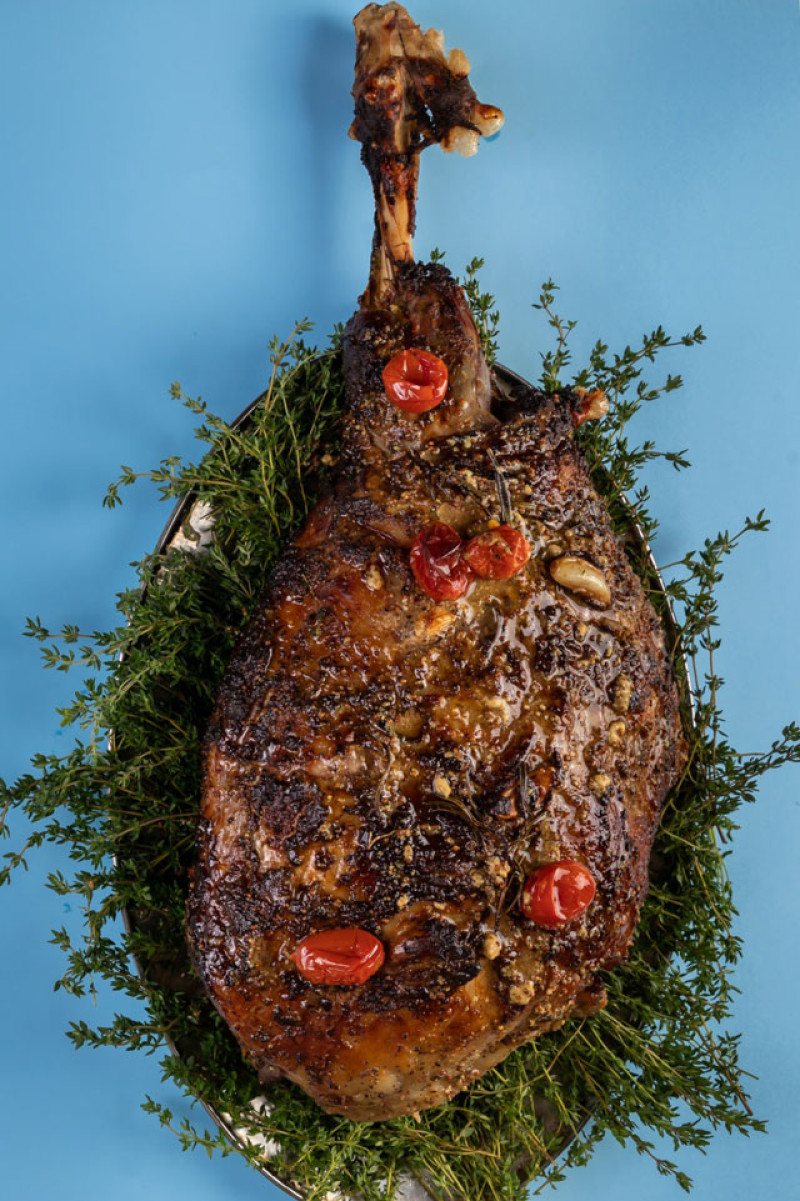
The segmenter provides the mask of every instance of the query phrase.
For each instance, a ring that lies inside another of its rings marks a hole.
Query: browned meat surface
[[[440,140],[479,113],[501,115],[478,105],[465,79],[449,72],[437,44],[414,28],[400,6],[369,6],[357,19],[356,126],[376,188],[378,219],[370,285],[345,337],[347,408],[342,449],[330,491],[274,569],[265,596],[235,649],[208,733],[197,867],[189,905],[189,937],[195,966],[217,1007],[264,1078],[280,1074],[298,1083],[326,1110],[370,1122],[445,1102],[521,1043],[604,1004],[600,974],[626,956],[648,881],[648,859],[660,808],[683,758],[677,696],[660,625],[614,534],[572,435],[576,394],[549,396],[520,387],[502,400],[493,391],[472,319],[460,290],[443,266],[414,264],[410,251],[415,163],[404,199],[396,178],[426,139]],[[409,546],[420,528],[439,519],[469,537],[501,517],[498,481],[507,486],[512,522],[533,546],[529,563],[509,580],[476,580],[462,599],[436,602],[421,590],[409,568]],[[312,931],[358,926],[382,940],[386,962],[362,985],[311,984],[289,956]],[[520,885],[536,867],[566,858],[587,865],[598,885],[595,899],[580,917],[554,930],[535,925],[519,908]],[[380,373],[388,358],[408,346],[428,348],[448,363],[451,388],[442,406],[418,417],[402,414],[387,402]],[[591,596],[569,568],[589,572]]]

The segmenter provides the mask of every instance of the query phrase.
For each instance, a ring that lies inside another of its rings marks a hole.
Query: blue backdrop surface
[[[41,672],[36,646],[19,636],[27,614],[98,630],[115,623],[115,595],[134,580],[129,564],[151,548],[167,516],[146,486],[111,515],[99,503],[120,462],[144,470],[166,455],[195,453],[190,418],[167,394],[172,379],[231,418],[266,384],[268,338],[308,314],[322,335],[351,312],[365,282],[372,225],[370,189],[348,130],[353,50],[351,6],[338,0],[137,0],[132,4],[3,0],[0,52],[0,392],[3,408],[0,471],[4,525],[0,638],[2,669],[0,774],[9,779],[25,771],[31,755],[68,744],[53,710],[71,695],[73,681]],[[637,430],[668,447],[691,450],[692,472],[652,471],[649,480],[662,526],[655,553],[665,563],[765,506],[773,531],[750,540],[731,564],[720,596],[729,735],[746,752],[764,747],[800,708],[798,638],[798,294],[800,275],[800,12],[794,0],[497,0],[491,4],[420,0],[411,12],[467,51],[478,95],[507,112],[503,134],[469,161],[429,152],[423,162],[417,245],[421,256],[438,244],[456,269],[479,253],[502,314],[501,359],[534,377],[549,333],[530,305],[550,274],[560,283],[560,309],[579,322],[574,338],[576,364],[598,336],[620,348],[660,322],[678,334],[702,322],[710,341],[668,360],[687,386],[646,413]],[[117,999],[102,989],[96,1006],[51,991],[64,966],[48,932],[81,917],[44,886],[48,872],[66,867],[63,852],[45,848],[0,899],[2,1072],[0,1181],[9,1201],[96,1197],[262,1201],[280,1194],[237,1160],[189,1156],[138,1107],[146,1092],[187,1111],[160,1078],[157,1059],[112,1052],[75,1052],[62,1033],[68,1020],[104,1021]],[[800,1049],[793,1009],[800,986],[797,869],[800,833],[797,771],[767,779],[757,805],[744,812],[730,862],[744,947],[735,1017],[755,1110],[770,1123],[766,1138],[715,1137],[706,1156],[681,1154],[700,1200],[800,1198],[795,1146]],[[680,1190],[632,1150],[607,1143],[556,1191],[559,1199],[675,1199]]]

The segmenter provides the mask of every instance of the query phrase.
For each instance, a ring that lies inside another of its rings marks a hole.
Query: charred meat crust
[[[359,399],[344,415],[342,451],[337,469],[341,476],[358,475],[366,458],[376,462],[383,471],[386,460],[446,434],[494,425],[489,375],[472,317],[461,289],[443,264],[397,264],[397,277],[390,307],[362,307],[349,321],[345,331],[344,365],[347,394]],[[422,347],[444,358],[450,370],[450,387],[444,403],[426,414],[411,416],[387,405],[381,375],[386,360],[409,347]]]
[[[324,1109],[371,1121],[443,1101],[519,1043],[603,1002],[596,974],[624,958],[647,886],[647,863],[661,805],[683,756],[677,697],[661,628],[618,542],[572,435],[570,400],[520,388],[505,421],[476,432],[457,432],[393,454],[381,475],[353,449],[367,435],[356,411],[337,481],[306,529],[324,526],[323,539],[300,537],[274,569],[262,605],[235,650],[207,736],[199,861],[189,909],[190,940],[197,971],[250,1057],[265,1074],[279,1070],[311,1092]],[[465,600],[438,606],[421,593],[409,571],[407,545],[414,530],[442,515],[466,534],[497,513],[496,465],[501,466],[518,522],[534,548],[527,570],[508,581],[479,581]],[[315,929],[358,925],[381,937],[388,952],[384,969],[358,988],[312,986],[287,957],[299,939]],[[525,920],[515,900],[526,872],[555,858],[576,858],[590,867],[598,886],[597,899],[579,922],[552,932]],[[612,605],[600,611],[553,582],[547,564],[555,548],[579,554],[602,568],[612,586]],[[358,353],[346,367],[369,412],[374,383]],[[530,774],[522,797],[520,766]]]

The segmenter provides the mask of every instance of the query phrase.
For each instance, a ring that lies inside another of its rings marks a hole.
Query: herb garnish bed
[[[632,1144],[687,1190],[691,1182],[675,1163],[658,1157],[645,1131],[668,1137],[675,1149],[706,1146],[714,1129],[763,1130],[748,1104],[734,1036],[727,1028],[739,942],[730,927],[734,910],[724,859],[737,805],[754,799],[759,776],[785,762],[800,760],[800,727],[791,723],[764,754],[740,756],[725,739],[714,659],[718,641],[716,591],[727,557],[747,533],[767,529],[763,512],[684,557],[665,586],[682,632],[677,667],[688,661],[695,709],[692,724],[687,680],[683,679],[689,761],[666,805],[654,852],[655,873],[630,959],[607,977],[608,1009],[522,1047],[446,1106],[373,1126],[326,1115],[300,1090],[284,1082],[269,1086],[270,1114],[255,1113],[249,1102],[263,1090],[189,970],[184,940],[184,902],[200,785],[199,747],[227,658],[281,546],[307,513],[334,442],[343,395],[339,329],[322,355],[303,340],[310,326],[302,322],[286,342],[271,342],[272,379],[245,429],[234,429],[174,385],[172,391],[201,420],[197,435],[208,449],[196,466],[170,456],[149,474],[166,500],[196,497],[213,506],[214,539],[203,555],[176,550],[148,556],[138,565],[140,585],[120,597],[121,627],[87,636],[71,625],[54,635],[35,618],[25,632],[41,642],[46,666],[91,672],[60,717],[77,732],[74,748],[65,756],[37,755],[29,773],[10,786],[0,781],[0,833],[6,836],[8,811],[19,807],[34,824],[24,850],[6,854],[0,882],[8,882],[31,848],[47,841],[66,845],[76,866],[71,880],[56,872],[48,883],[58,895],[83,898],[84,936],[76,946],[65,929],[53,933],[68,962],[58,986],[77,996],[92,990],[96,975],[147,1009],[146,1020],[119,1013],[108,1027],[73,1022],[68,1032],[74,1044],[164,1051],[165,1039],[180,1050],[162,1058],[164,1075],[242,1128],[280,1144],[268,1167],[316,1201],[333,1189],[371,1201],[387,1201],[403,1173],[418,1174],[435,1197],[520,1201],[532,1176],[542,1189],[588,1158],[605,1133]],[[630,528],[630,505],[647,539],[656,529],[638,473],[655,457],[685,468],[684,455],[631,444],[625,427],[641,406],[681,386],[679,375],[651,387],[642,372],[664,350],[703,341],[702,329],[673,340],[660,327],[617,356],[597,342],[586,367],[569,382],[606,391],[611,403],[607,418],[577,432],[621,534]],[[183,1146],[238,1153],[263,1166],[258,1145],[232,1145],[221,1132],[201,1130],[148,1097],[143,1106],[176,1132]],[[571,329],[554,311],[555,286],[548,280],[537,304],[556,334],[555,348],[543,356],[542,386],[555,391],[567,378]],[[464,282],[490,361],[496,356],[497,310],[477,281],[481,260],[472,261]],[[110,508],[137,475],[126,467],[105,498]],[[635,568],[652,584],[652,567],[636,544],[629,543]],[[563,1157],[553,1159],[571,1128],[579,1131]],[[132,921],[124,934],[117,919],[125,912]],[[664,593],[653,585],[653,602],[664,606]]]

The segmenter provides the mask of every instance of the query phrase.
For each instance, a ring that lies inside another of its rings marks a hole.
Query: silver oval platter
[[[155,548],[155,556],[164,555],[173,550],[201,554],[214,540],[214,518],[209,504],[190,494],[179,501],[169,518]],[[688,704],[688,720],[694,723],[694,704],[687,663],[681,647],[680,630],[660,573],[646,538],[631,508],[627,537],[631,547],[648,574],[648,587],[661,597],[662,618],[668,646],[683,678]],[[258,1154],[254,1166],[268,1180],[289,1196],[301,1201],[304,1195],[290,1180],[281,1178],[270,1169],[270,1162],[279,1149],[278,1144],[269,1138],[253,1135],[235,1125],[231,1118],[203,1102],[206,1112],[233,1145]],[[573,1128],[561,1129],[548,1103],[543,1098],[536,1108],[548,1132],[562,1135],[559,1155],[563,1153],[592,1115],[593,1105],[587,1101],[583,1123]],[[191,991],[199,991],[199,985],[196,980],[176,979],[174,973],[159,971],[157,965],[136,962],[137,970],[142,977],[165,989],[189,986]],[[397,1201],[435,1201],[421,1180],[407,1176],[400,1181],[396,1194]],[[501,397],[516,386],[533,387],[520,376],[497,363],[494,368],[495,386]],[[129,934],[147,925],[147,913],[124,911],[125,928]],[[269,1115],[270,1103],[267,1086],[251,1100],[252,1109],[259,1115]],[[251,415],[263,399],[260,395],[231,424],[232,428],[247,428]],[[191,1051],[166,1039],[166,1046],[180,1059]],[[326,1195],[326,1201],[358,1201],[335,1192]],[[521,1175],[525,1175],[526,1164],[521,1160],[518,1166]],[[474,1201],[469,1198],[452,1197],[452,1201]]]

